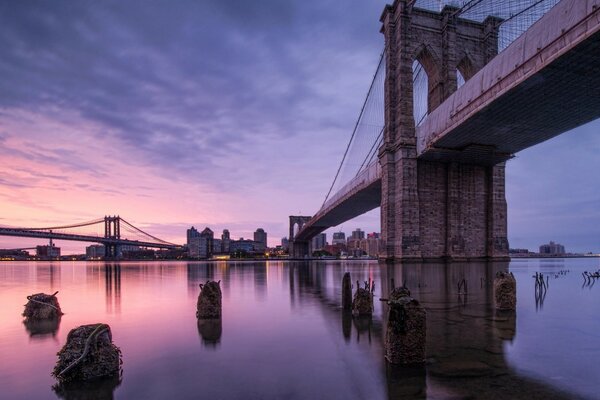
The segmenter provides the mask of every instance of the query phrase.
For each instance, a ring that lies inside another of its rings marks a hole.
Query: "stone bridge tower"
[[[447,6],[439,13],[416,8],[413,0],[395,0],[393,4],[386,6],[381,18],[386,54],[385,115],[384,142],[379,152],[382,174],[381,229],[386,245],[386,258],[401,260],[449,259],[458,260],[491,258],[499,259],[508,257],[507,218],[505,191],[505,163],[494,165],[492,160],[486,165],[417,159],[415,120],[413,116],[413,61],[419,61],[428,77],[427,112],[432,111],[457,89],[457,70],[467,81],[497,54],[499,19],[490,16],[480,23],[457,18],[455,7]]]
[[[310,255],[310,245],[309,241],[299,241],[295,239],[296,233],[301,230],[305,223],[311,219],[311,216],[289,216],[289,253],[290,257],[295,258],[303,258],[307,255]]]

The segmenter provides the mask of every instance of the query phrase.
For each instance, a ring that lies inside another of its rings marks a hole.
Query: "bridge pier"
[[[382,170],[381,225],[383,239],[386,245],[384,258],[390,260],[430,260],[505,259],[508,255],[504,162],[493,154],[485,162],[463,159],[459,161],[418,158],[413,98],[413,62],[418,61],[428,76],[428,114],[456,90],[458,71],[467,80],[496,55],[499,20],[490,16],[481,23],[461,20],[455,16],[455,8],[447,6],[439,13],[417,9],[407,0],[396,0],[392,6],[387,6],[381,18],[385,40],[386,61],[384,142],[378,154]]]
[[[289,253],[291,258],[305,258],[311,255],[310,252],[310,243],[307,241],[294,241],[290,243],[290,249]]]

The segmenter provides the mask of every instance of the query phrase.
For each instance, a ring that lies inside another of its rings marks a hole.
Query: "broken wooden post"
[[[220,287],[220,281],[217,282],[213,281],[207,281],[206,284],[199,284],[201,291],[198,297],[197,306],[197,311],[196,316],[200,319],[214,319],[221,318],[222,304],[222,293]]]
[[[352,314],[355,316],[368,316],[372,315],[373,311],[373,294],[375,286],[373,281],[369,280],[364,282],[364,288],[361,288],[357,280],[357,290],[355,293],[354,298],[352,302]]]
[[[342,284],[342,306],[343,310],[352,310],[352,290],[351,277],[349,272],[346,272],[343,277]]]
[[[393,364],[421,364],[425,362],[426,339],[426,312],[423,306],[416,300],[410,297],[410,292],[407,288],[404,287],[395,289],[390,293],[388,303],[389,307],[386,337],[386,359]]]
[[[516,281],[513,274],[508,272],[498,271],[494,283],[494,289],[495,307],[499,310],[515,310],[517,301],[516,294]]]
[[[28,303],[25,305],[25,309],[22,315],[28,319],[33,319],[37,320],[42,319],[57,318],[63,315],[56,296],[58,291],[51,295],[39,293],[27,296]]]
[[[68,334],[66,343],[58,353],[59,358],[52,373],[61,383],[79,381],[85,381],[102,377],[120,376],[121,368],[121,350],[112,343],[112,336],[110,328],[107,324],[100,323],[98,324],[85,325],[72,329]]]

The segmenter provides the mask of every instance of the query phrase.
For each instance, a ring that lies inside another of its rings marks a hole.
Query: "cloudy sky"
[[[113,213],[166,240],[183,243],[187,226],[229,228],[234,237],[249,237],[257,227],[266,228],[271,246],[288,233],[287,218],[290,214],[313,215],[324,199],[355,122],[383,46],[378,18],[386,1],[271,0],[133,1],[0,1],[0,225],[43,226],[95,219]],[[555,239],[573,251],[600,251],[600,135],[597,121],[519,154],[507,167],[510,246],[536,248],[540,243]],[[358,227],[379,231],[378,209],[342,226],[346,232]],[[12,247],[30,242],[0,237],[0,247]]]

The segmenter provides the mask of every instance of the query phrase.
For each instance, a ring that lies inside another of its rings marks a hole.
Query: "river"
[[[266,262],[2,262],[0,270],[0,399],[92,398],[99,399],[393,399],[500,398],[545,399],[600,398],[600,284],[585,284],[582,272],[600,269],[599,258],[573,259],[520,259],[502,263],[472,263],[383,265],[374,261]],[[79,325],[101,322],[111,325],[114,343],[123,351],[123,377],[89,386],[56,389],[50,373],[69,331]],[[424,368],[399,368],[385,364],[384,347],[387,305],[377,299],[388,295],[392,279],[398,284],[404,283],[427,310],[427,360]],[[372,319],[355,319],[341,311],[341,281],[344,273],[350,271],[353,281],[375,281],[375,312]],[[64,314],[58,323],[41,326],[24,325],[21,314],[29,294],[56,292]],[[195,314],[199,284],[220,279],[223,296],[223,320],[209,324],[198,324]],[[517,312],[498,314],[493,307],[493,280],[497,271],[509,269],[517,279]],[[535,297],[535,272],[541,272],[548,278],[548,288],[544,297]],[[468,293],[459,295],[458,284],[465,278]]]

